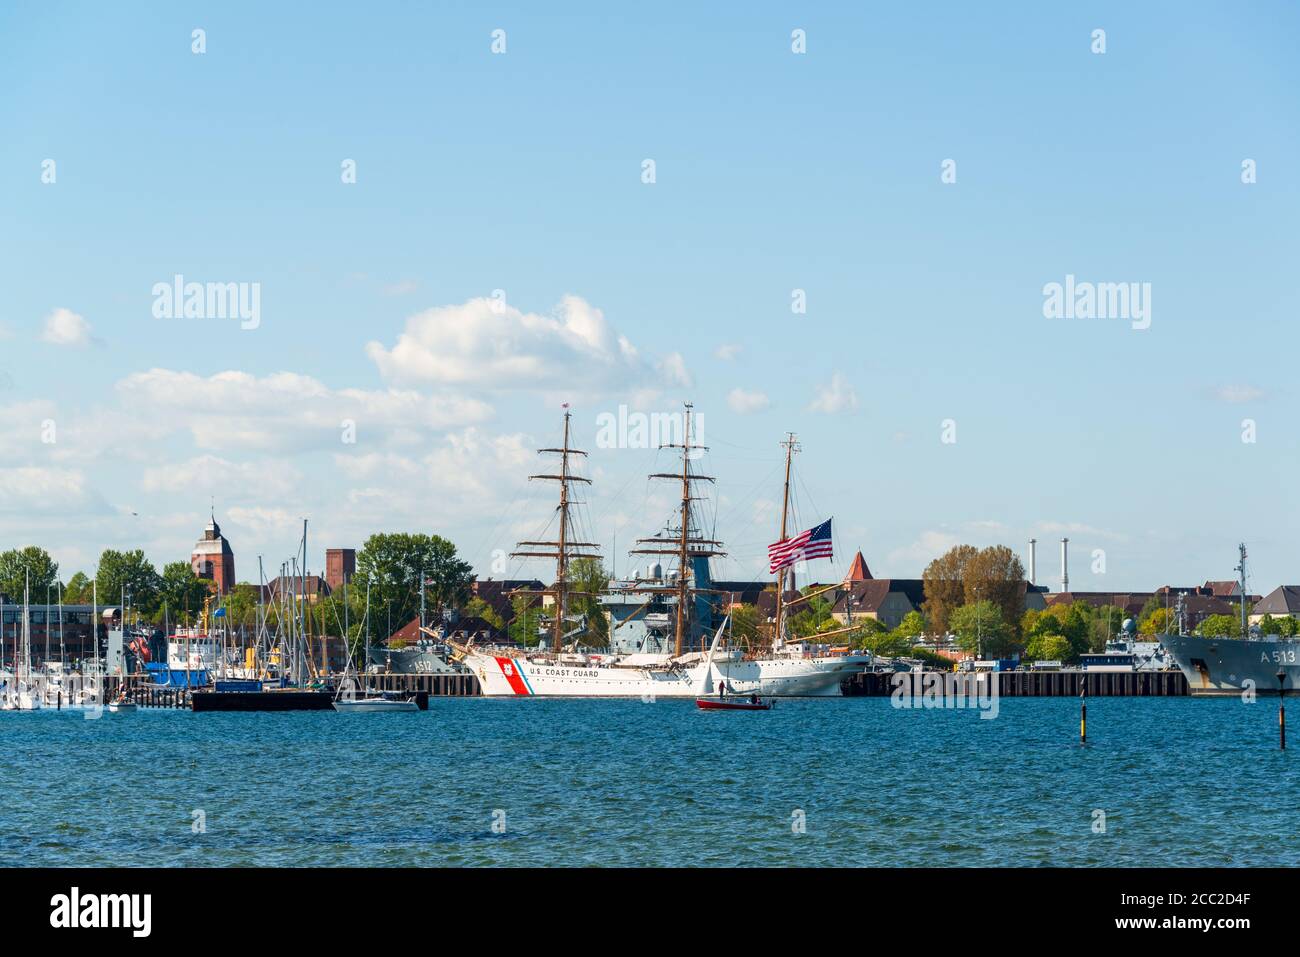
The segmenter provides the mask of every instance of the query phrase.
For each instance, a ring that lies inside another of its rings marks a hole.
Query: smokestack
[[[1031,585],[1036,584],[1036,539],[1031,538],[1029,541],[1029,581]]]
[[[1061,539],[1061,592],[1069,592],[1068,563],[1068,538]]]

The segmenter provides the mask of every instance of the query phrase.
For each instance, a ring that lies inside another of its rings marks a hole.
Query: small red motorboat
[[[697,708],[704,710],[722,710],[755,711],[770,710],[774,703],[769,699],[765,699],[746,697],[697,697],[696,702]]]

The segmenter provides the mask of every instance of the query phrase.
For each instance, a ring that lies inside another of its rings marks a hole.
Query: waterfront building
[[[71,664],[81,660],[94,658],[95,646],[92,636],[92,605],[68,604],[62,606],[62,617],[58,604],[29,605],[30,621],[30,644],[34,666],[38,667],[45,661],[59,661],[62,657]],[[3,660],[7,666],[11,666],[22,644],[22,603],[0,603],[0,644],[3,648]],[[117,609],[100,609],[107,622],[117,627],[118,618],[110,616],[109,611],[116,615]],[[106,625],[101,624],[101,655],[107,635]]]

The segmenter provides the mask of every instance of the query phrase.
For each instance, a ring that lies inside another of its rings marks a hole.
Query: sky
[[[1072,590],[1125,591],[1232,578],[1238,542],[1248,543],[1252,591],[1300,581],[1295,374],[1300,156],[1300,7],[1290,3],[637,4],[615,12],[604,4],[56,4],[0,7],[0,548],[38,543],[58,559],[63,577],[93,568],[103,548],[142,548],[157,565],[187,558],[213,507],[246,581],[292,556],[307,518],[309,565],[321,569],[325,547],[359,547],[373,531],[425,531],[449,537],[483,577],[547,577],[545,564],[503,558],[516,539],[538,537],[552,516],[555,489],[534,449],[558,443],[567,401],[575,445],[589,451],[582,523],[620,575],[639,565],[627,548],[671,517],[674,490],[644,477],[671,465],[671,454],[602,424],[620,413],[672,415],[693,402],[715,487],[703,512],[727,550],[715,578],[762,578],[778,530],[784,434],[794,432],[797,527],[834,517],[836,559],[808,565],[812,578],[836,581],[860,547],[876,577],[913,577],[953,543],[1038,545],[1038,582],[1059,586],[1059,538],[1070,537]],[[1146,289],[1147,316],[1049,317],[1045,288],[1066,279]],[[243,316],[170,306],[163,297],[176,278],[245,292]]]

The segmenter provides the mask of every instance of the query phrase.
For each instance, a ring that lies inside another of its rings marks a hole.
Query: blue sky
[[[293,553],[301,518],[311,519],[313,566],[327,545],[358,545],[371,530],[430,530],[450,536],[485,576],[495,553],[544,524],[551,488],[526,484],[535,446],[557,440],[561,402],[572,402],[577,442],[592,451],[588,525],[625,572],[627,542],[662,525],[671,501],[641,477],[664,463],[653,450],[596,448],[596,417],[619,408],[669,413],[689,398],[701,413],[717,484],[717,533],[731,548],[719,575],[755,577],[774,530],[782,434],[799,433],[800,521],[836,516],[838,561],[812,570],[832,580],[860,545],[876,575],[914,576],[948,544],[1039,541],[1039,581],[1057,581],[1057,539],[1070,535],[1074,589],[1123,590],[1231,577],[1237,541],[1250,544],[1255,590],[1297,581],[1295,386],[1300,11],[1292,4],[757,4],[721,10],[661,3],[612,14],[605,5],[356,4],[267,9],[256,4],[11,5],[0,12],[0,299],[0,545],[42,543],[71,571],[91,568],[101,548],[142,546],[157,563],[187,557],[213,497],[243,579]],[[1124,319],[1045,319],[1042,286],[1065,279],[1152,284],[1151,328],[1137,331]],[[154,318],[152,287],[180,273],[190,281],[261,284],[258,328],[219,318]],[[807,53],[791,53],[791,30],[806,30]],[[807,314],[791,313],[793,289],[806,291]],[[1258,182],[1241,183],[1242,160],[1256,161]],[[957,182],[940,182],[943,160],[957,161]],[[340,441],[342,419],[356,422],[356,443]],[[193,29],[206,30],[206,53],[191,52]],[[357,182],[340,182],[345,159],[356,160]],[[493,30],[505,30],[506,53],[491,53]],[[1096,28],[1106,30],[1106,53],[1090,52]],[[945,419],[956,421],[956,443],[940,441]],[[656,182],[642,183],[643,160],[655,160]],[[473,301],[503,295],[500,313]],[[510,563],[509,575],[546,571]]]

